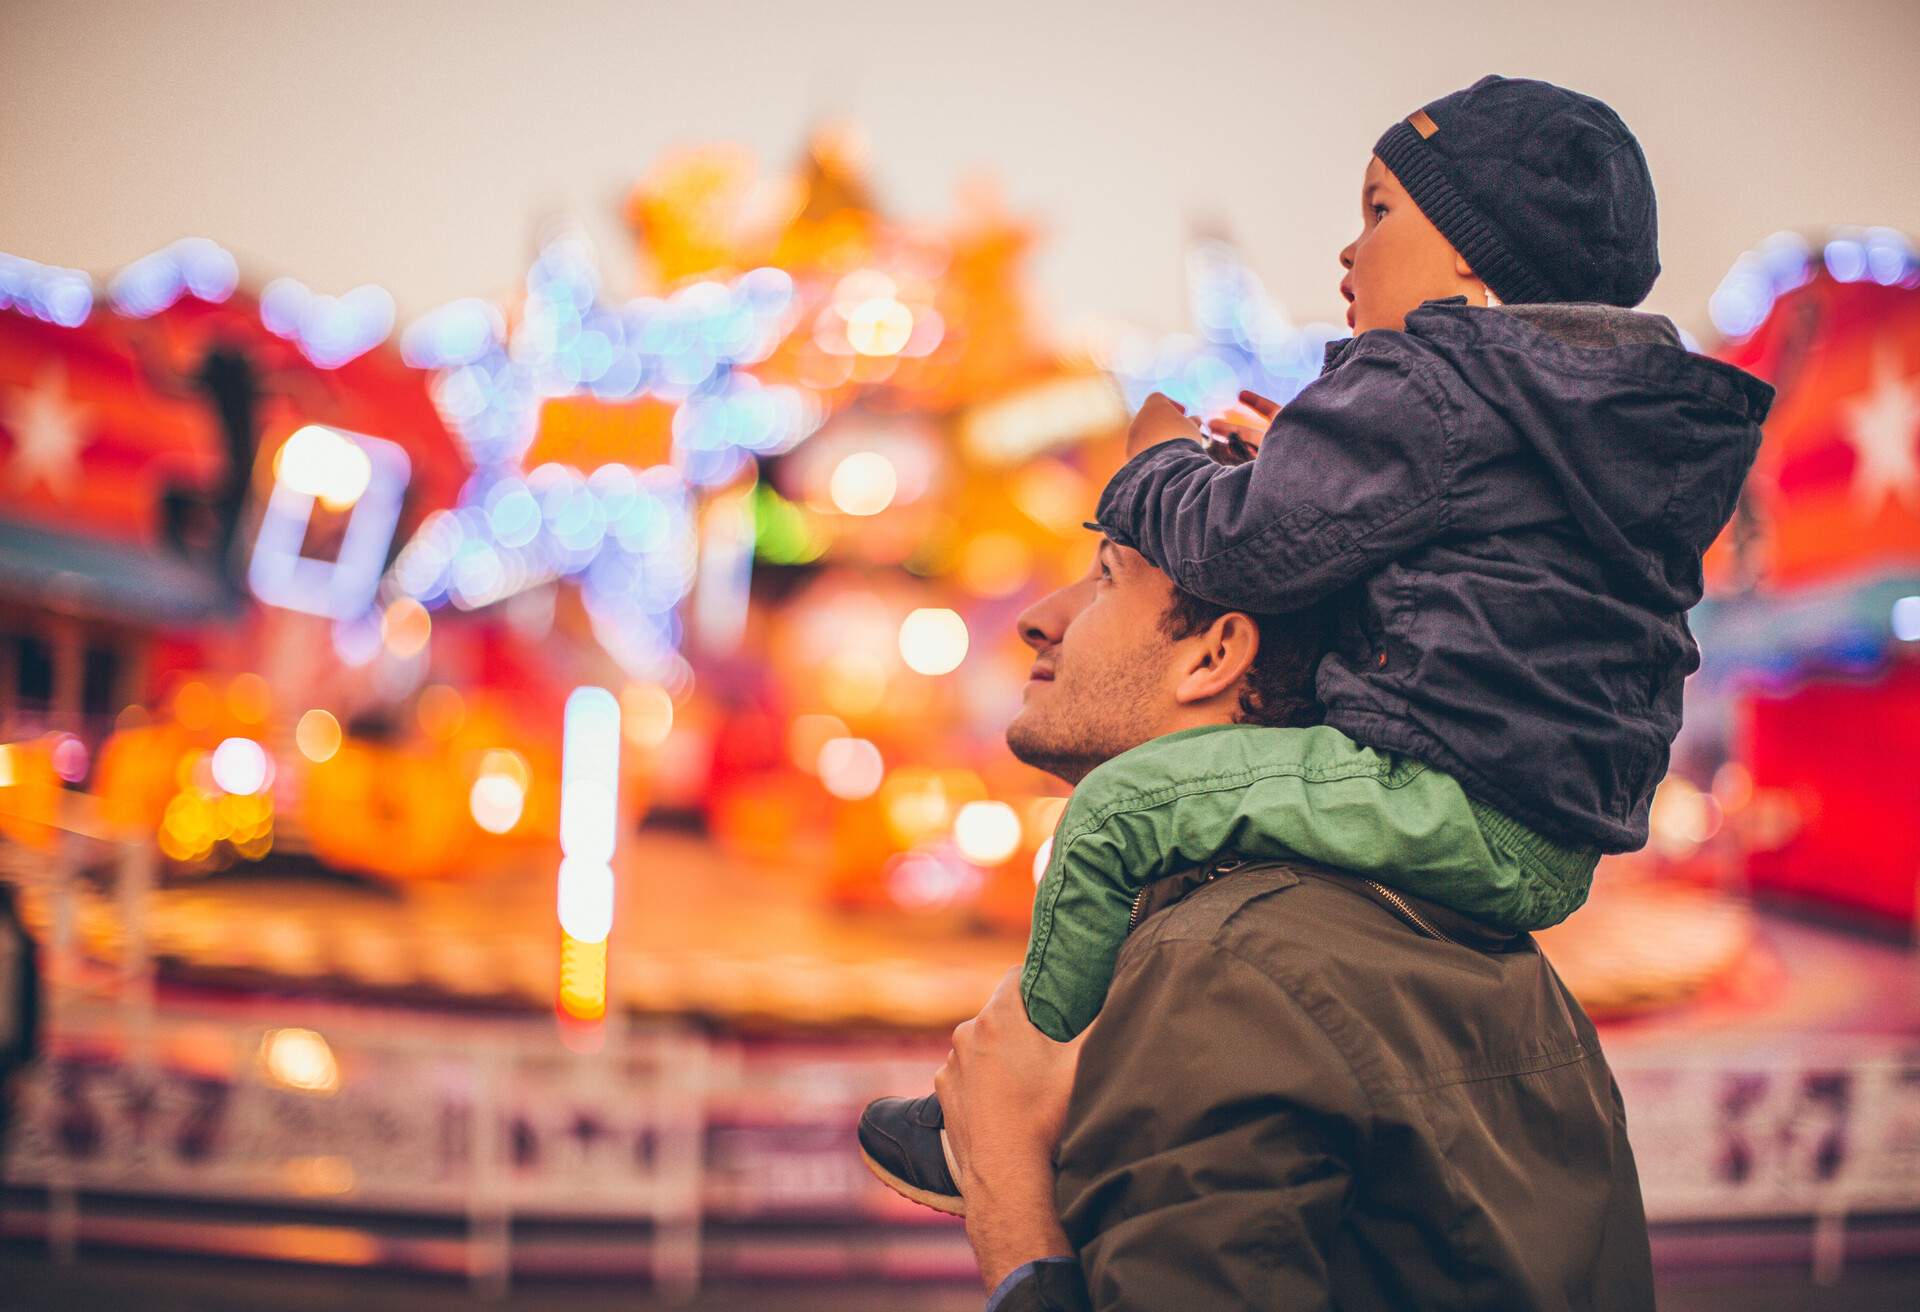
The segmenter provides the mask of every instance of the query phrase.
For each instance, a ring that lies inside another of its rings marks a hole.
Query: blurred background
[[[1664,273],[1645,307],[1779,389],[1762,454],[1692,622],[1706,654],[1645,852],[1606,862],[1589,905],[1541,941],[1601,1027],[1631,1115],[1666,1306],[1909,1308],[1920,1293],[1920,425],[1920,128],[1910,81],[1920,10],[1902,1],[1550,7],[1195,3],[1139,14],[1106,5],[10,4],[0,17],[0,1069],[8,1073],[0,1261],[20,1306],[285,1307],[976,1307],[980,1296],[960,1229],[874,1185],[853,1153],[852,1122],[871,1095],[923,1090],[947,1038],[1016,959],[1062,789],[1009,757],[1001,740],[1027,667],[1012,618],[1086,564],[1084,521],[1147,391],[1213,412],[1246,386],[1285,401],[1317,375],[1371,144],[1394,119],[1489,72],[1546,78],[1608,100],[1640,136],[1659,190]]]

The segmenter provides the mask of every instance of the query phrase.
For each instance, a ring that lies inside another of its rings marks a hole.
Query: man
[[[1620,1101],[1590,1022],[1526,935],[1502,936],[1457,913],[1322,866],[1221,861],[1150,886],[1096,1024],[1071,1043],[1054,1043],[1031,1025],[1011,974],[979,1017],[961,1026],[936,1085],[971,1240],[995,1309],[1307,1307],[1651,1308],[1650,1261],[1640,1194]],[[1174,731],[1243,719],[1250,685],[1272,682],[1272,647],[1298,641],[1288,620],[1227,611],[1181,593],[1139,554],[1104,540],[1089,574],[1037,604],[1019,622],[1040,671],[1007,735],[1015,754],[1073,783],[1106,759]],[[1312,669],[1293,653],[1276,668]]]

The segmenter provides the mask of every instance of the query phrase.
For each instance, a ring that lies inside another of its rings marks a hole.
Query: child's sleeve
[[[1184,589],[1221,604],[1274,614],[1306,607],[1437,535],[1445,526],[1448,453],[1438,394],[1415,362],[1358,342],[1349,358],[1286,405],[1266,434],[1256,460],[1236,466],[1221,466],[1190,440],[1163,443],[1137,455],[1111,479],[1100,500],[1097,522],[1115,541],[1136,548]]]

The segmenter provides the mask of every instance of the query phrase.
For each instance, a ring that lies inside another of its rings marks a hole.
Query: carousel
[[[1171,336],[1098,324],[1063,342],[1025,299],[1023,262],[1036,237],[977,183],[938,224],[892,218],[874,200],[859,132],[833,123],[783,172],[729,146],[692,149],[657,162],[628,197],[633,282],[616,289],[577,229],[541,231],[517,291],[439,306],[396,333],[392,300],[372,286],[331,297],[283,277],[254,289],[213,242],[181,241],[104,280],[11,258],[0,263],[0,427],[12,476],[0,494],[0,588],[10,599],[0,693],[0,860],[47,962],[48,1055],[25,1083],[7,1154],[7,1227],[67,1250],[93,1241],[459,1272],[496,1289],[515,1271],[640,1270],[681,1289],[707,1274],[947,1277],[972,1271],[959,1231],[874,1186],[851,1151],[853,1121],[868,1096],[916,1087],[1022,948],[1034,881],[1064,799],[1000,742],[1026,666],[1013,617],[1084,566],[1086,514],[1119,462],[1130,408],[1153,389],[1212,412],[1249,387],[1284,402],[1314,378],[1335,325],[1293,323],[1225,240],[1197,238],[1186,254],[1192,323]],[[1848,818],[1867,750],[1814,755],[1805,736],[1851,713],[1867,746],[1911,710],[1920,610],[1913,255],[1887,278],[1886,239],[1837,234],[1790,269],[1777,241],[1728,276],[1718,352],[1781,388],[1749,504],[1718,552],[1698,626],[1709,654],[1646,853],[1603,865],[1590,906],[1540,939],[1571,987],[1603,1022],[1635,1119],[1655,1219],[1792,1212],[1845,1192],[1854,1206],[1914,1206],[1912,1051],[1891,1045],[1840,1084],[1799,1039],[1824,1028],[1903,1033],[1902,955],[1879,959],[1769,919],[1749,895],[1824,880],[1830,901],[1912,916],[1912,841]],[[1791,958],[1866,973],[1822,993]],[[1832,531],[1872,493],[1871,533]],[[1781,1141],[1770,1126],[1845,1125]]]

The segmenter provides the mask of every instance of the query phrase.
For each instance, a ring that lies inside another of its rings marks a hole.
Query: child
[[[1264,614],[1331,604],[1337,629],[1316,678],[1326,722],[1316,730],[1233,729],[1210,741],[1260,783],[1226,795],[1166,777],[1178,745],[1145,744],[1092,771],[1074,790],[1038,895],[1022,990],[1030,1020],[1053,1039],[1068,1040],[1096,1015],[1128,927],[1124,912],[1144,882],[1209,859],[1215,841],[1243,856],[1297,855],[1349,870],[1515,933],[1557,923],[1582,903],[1599,855],[1643,845],[1650,801],[1680,723],[1682,682],[1699,664],[1685,612],[1701,598],[1701,556],[1726,522],[1757,447],[1773,389],[1739,369],[1686,351],[1668,319],[1633,311],[1658,275],[1654,189],[1636,139],[1607,105],[1548,83],[1488,76],[1397,123],[1380,138],[1362,184],[1363,232],[1341,255],[1351,337],[1328,345],[1321,376],[1273,418],[1254,460],[1222,465],[1199,444],[1203,431],[1162,395],[1149,398],[1129,434],[1133,456],[1102,493],[1097,526],[1159,567],[1177,586],[1217,604]],[[880,1099],[861,1118],[861,1145],[877,1175],[906,1195],[952,1213],[965,1210],[942,1156],[938,1100]],[[1158,832],[1181,835],[1146,862],[1120,859],[1108,821],[1124,814],[1137,831],[1144,804]]]

